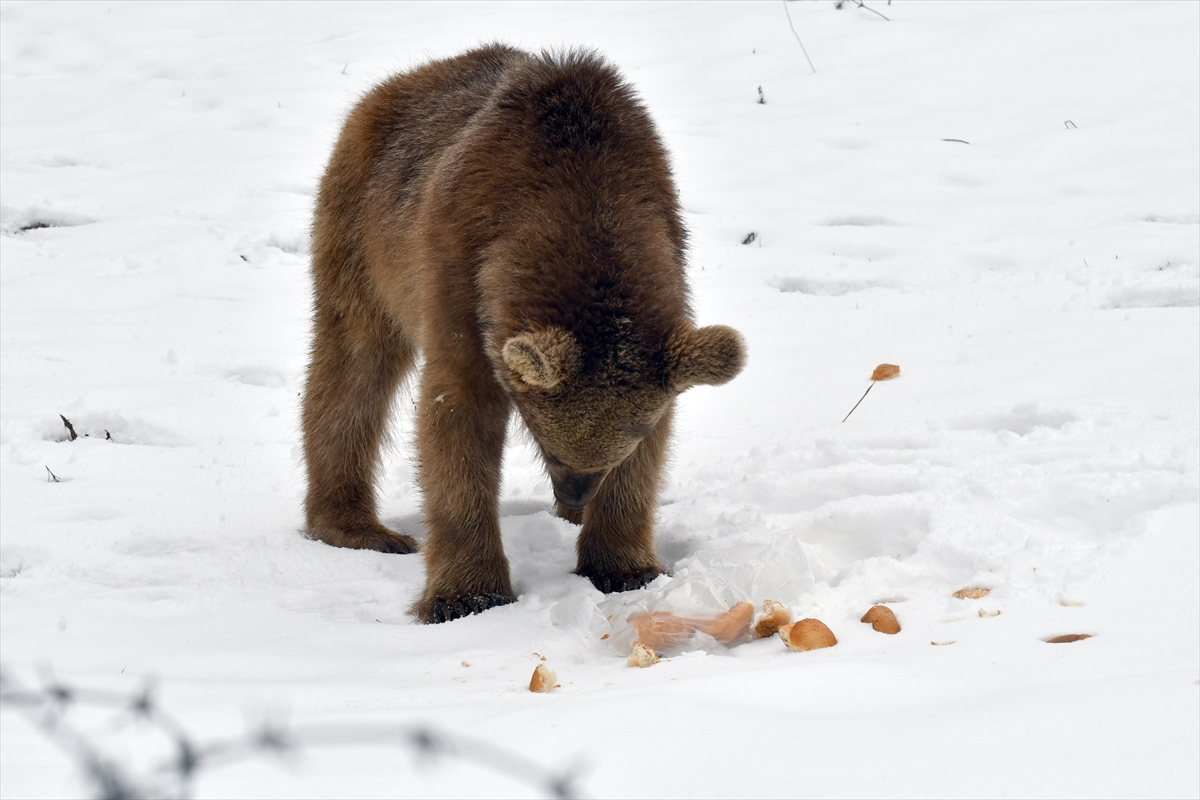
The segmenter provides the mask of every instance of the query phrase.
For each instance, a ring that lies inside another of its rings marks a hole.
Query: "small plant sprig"
[[[871,376],[871,383],[860,399],[842,420],[843,424],[853,412],[861,403],[866,396],[877,382],[891,379],[900,374],[900,368],[896,365],[884,363],[877,366]]]

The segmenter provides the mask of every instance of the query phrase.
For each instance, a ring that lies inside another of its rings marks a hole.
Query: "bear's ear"
[[[512,336],[504,343],[501,353],[505,362],[520,383],[533,388],[552,390],[573,376],[577,369],[580,355],[578,344],[570,333],[560,328],[550,327]]]
[[[670,386],[678,393],[694,385],[721,385],[731,380],[743,369],[745,362],[745,346],[740,333],[726,326],[717,325],[678,332],[669,339],[667,350]]]

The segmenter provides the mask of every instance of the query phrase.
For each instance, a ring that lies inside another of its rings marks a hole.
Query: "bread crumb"
[[[659,663],[660,659],[654,649],[647,645],[638,642],[633,645],[632,652],[628,661],[628,666],[643,668]]]

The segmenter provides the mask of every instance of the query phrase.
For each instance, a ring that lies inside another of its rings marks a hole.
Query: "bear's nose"
[[[583,473],[576,473],[570,472],[559,475],[552,475],[553,490],[556,500],[564,506],[571,509],[583,509],[595,495],[609,470],[602,470],[597,472]]]

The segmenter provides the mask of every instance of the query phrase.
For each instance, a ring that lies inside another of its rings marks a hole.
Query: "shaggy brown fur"
[[[676,395],[691,385],[725,383],[740,371],[744,358],[742,339],[729,327],[693,327],[682,268],[685,234],[667,158],[648,115],[616,72],[595,55],[577,52],[537,56],[494,44],[393,77],[369,93],[350,113],[321,184],[314,223],[315,334],[303,410],[309,536],[336,546],[413,553],[417,542],[379,524],[373,486],[385,424],[395,392],[421,352],[417,443],[426,530],[427,587],[413,611],[425,623],[448,620],[515,600],[501,543],[497,500],[507,421],[514,407],[537,443],[551,477],[560,516],[582,525],[576,570],[605,592],[637,588],[662,572],[653,547],[653,515]]]

